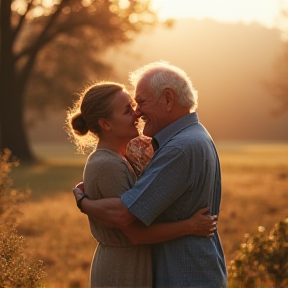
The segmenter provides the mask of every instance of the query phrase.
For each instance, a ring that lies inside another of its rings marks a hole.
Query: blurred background
[[[23,209],[24,215],[19,218],[18,231],[31,243],[25,253],[43,261],[46,267],[48,287],[86,287],[91,258],[96,245],[90,235],[87,219],[76,208],[70,189],[80,180],[87,155],[79,155],[64,130],[66,112],[83,89],[96,81],[109,80],[124,83],[133,95],[133,90],[128,81],[128,72],[152,61],[164,60],[185,70],[199,94],[199,118],[215,140],[222,164],[223,184],[223,198],[219,228],[228,265],[235,256],[244,234],[257,232],[259,225],[269,231],[274,223],[288,216],[287,199],[288,177],[288,0],[78,0],[1,0],[0,5],[1,35],[0,60],[0,149],[9,148],[21,164],[11,172],[15,188],[31,190],[30,202]]]
[[[288,126],[287,99],[288,53],[287,36],[288,30],[287,1],[261,0],[246,1],[234,0],[180,0],[122,1],[62,0],[16,0],[1,2],[1,29],[2,33],[1,62],[1,116],[0,143],[1,147],[10,147],[14,154],[24,161],[32,161],[35,155],[34,143],[48,144],[59,143],[68,144],[66,133],[63,129],[66,109],[71,105],[77,94],[88,85],[96,81],[109,80],[122,82],[130,88],[127,80],[129,71],[152,61],[165,60],[185,70],[190,77],[199,95],[199,113],[200,119],[216,141],[231,141],[276,142],[288,140]]]

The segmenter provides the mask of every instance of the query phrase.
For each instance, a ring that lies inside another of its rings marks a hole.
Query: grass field
[[[82,155],[76,155],[72,146],[46,146],[36,145],[34,148],[35,152],[43,161],[33,167],[23,166],[16,167],[12,174],[15,186],[22,189],[29,188],[33,191],[30,201],[22,208],[23,214],[19,221],[19,231],[26,239],[28,243],[27,253],[36,258],[44,261],[47,273],[45,280],[47,287],[74,288],[86,287],[91,259],[97,244],[91,237],[86,217],[77,210],[71,189],[82,177],[82,172],[86,157]],[[218,227],[226,257],[227,265],[233,258],[246,233],[257,233],[258,226],[263,226],[270,231],[275,223],[288,216],[288,143],[216,143],[218,149],[222,167],[222,175],[223,195]]]

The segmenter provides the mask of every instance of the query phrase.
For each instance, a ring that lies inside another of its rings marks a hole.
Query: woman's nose
[[[133,115],[135,122],[139,117],[139,115],[138,117],[136,111],[133,111]]]
[[[141,109],[140,111],[138,104],[134,112],[137,118],[141,117],[142,116]]]

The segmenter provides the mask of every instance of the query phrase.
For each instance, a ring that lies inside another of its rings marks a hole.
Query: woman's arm
[[[210,208],[204,208],[199,210],[191,217],[185,220],[178,221],[166,223],[153,224],[147,227],[141,221],[136,221],[130,225],[124,228],[121,228],[122,232],[127,236],[133,245],[150,244],[164,242],[180,237],[187,235],[192,235],[201,236],[212,237],[216,229],[217,221],[217,216],[212,216],[204,215],[204,213],[208,212]]]

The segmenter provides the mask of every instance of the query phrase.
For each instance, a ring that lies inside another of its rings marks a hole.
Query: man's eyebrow
[[[140,102],[138,101],[143,101],[143,97],[142,99],[140,92],[139,94],[137,94],[134,98],[135,101]]]

